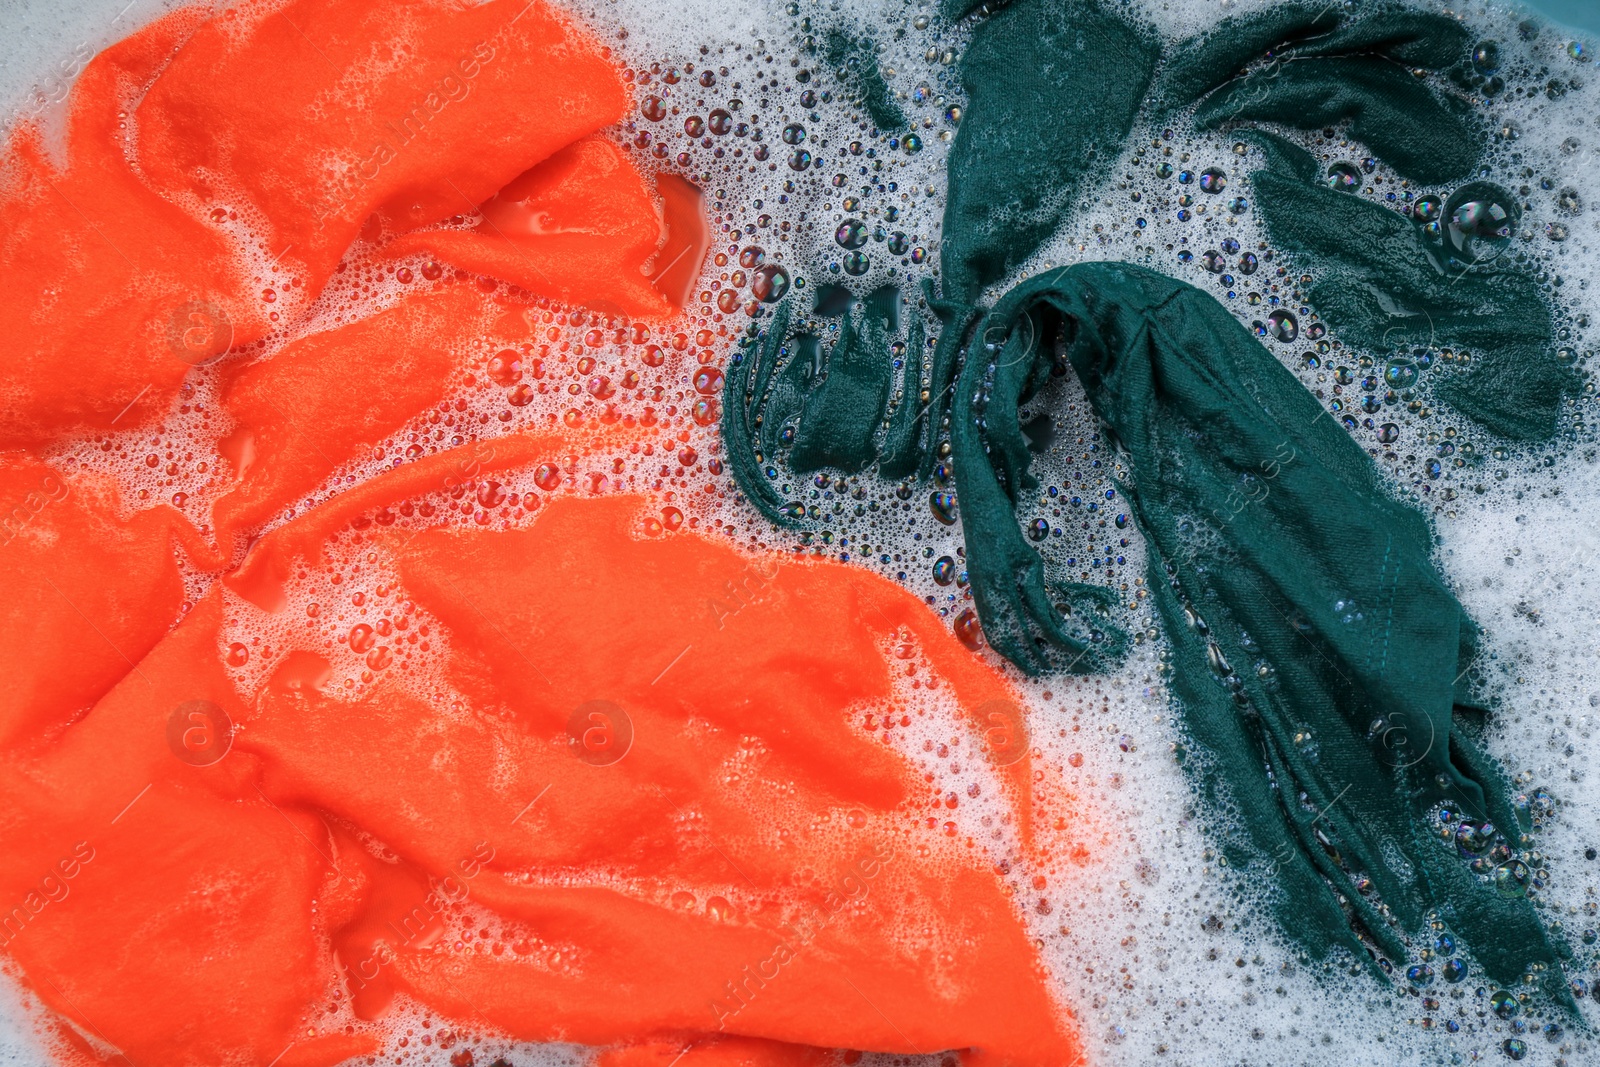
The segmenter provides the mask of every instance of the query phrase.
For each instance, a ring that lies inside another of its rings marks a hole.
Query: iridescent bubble
[[[792,123],[785,126],[781,133],[781,139],[785,144],[796,145],[803,143],[806,137],[806,129],[798,123]]]
[[[842,258],[842,265],[845,272],[850,275],[857,276],[865,273],[870,268],[870,260],[866,253],[859,251],[852,251],[845,254]]]
[[[933,577],[936,583],[941,586],[948,586],[954,579],[956,566],[953,558],[947,555],[939,558],[934,564],[932,570]]]
[[[1413,215],[1419,222],[1435,222],[1442,218],[1443,212],[1443,200],[1437,195],[1429,194],[1418,198],[1413,205]]]
[[[868,239],[868,230],[866,225],[863,221],[856,219],[847,219],[836,229],[835,240],[840,246],[849,249],[857,249],[863,247]]]
[[[1387,362],[1384,373],[1384,381],[1389,388],[1398,392],[1411,388],[1416,382],[1419,376],[1419,371],[1415,364],[1408,359],[1398,358]]]
[[[894,255],[904,255],[910,249],[910,243],[904,232],[896,231],[890,234],[887,244],[889,251]]]
[[[728,111],[720,108],[710,111],[708,125],[711,132],[719,136],[726,135],[733,127],[733,117]]]
[[[1294,314],[1286,309],[1278,309],[1269,314],[1267,321],[1268,334],[1278,341],[1288,343],[1293,342],[1298,336],[1299,331],[1297,318]]]
[[[956,503],[954,495],[947,492],[933,492],[930,496],[930,510],[935,519],[944,525],[953,525],[955,521]]]
[[[1450,959],[1442,966],[1442,975],[1447,982],[1458,983],[1467,977],[1469,970],[1468,966],[1459,959]]]
[[[758,268],[765,263],[765,254],[762,248],[751,245],[741,250],[738,261],[741,267],[748,269]]]
[[[1238,260],[1238,269],[1242,274],[1249,275],[1254,274],[1257,270],[1259,265],[1257,257],[1252,253],[1246,253]]]
[[[1472,55],[1473,66],[1482,74],[1493,74],[1499,67],[1500,61],[1498,43],[1492,40],[1482,40],[1474,47]]]
[[[1515,1017],[1520,1011],[1520,1004],[1514,995],[1504,990],[1497,990],[1490,996],[1490,1008],[1498,1016],[1503,1019],[1509,1019]]]
[[[1532,878],[1532,872],[1526,864],[1518,860],[1511,860],[1498,866],[1491,873],[1491,880],[1497,893],[1503,898],[1514,899],[1526,896],[1529,883]]]
[[[774,264],[766,264],[755,270],[751,280],[751,292],[760,302],[773,303],[781,299],[786,293],[790,285],[789,273],[781,266]]]
[[[1329,167],[1324,182],[1328,187],[1341,191],[1352,192],[1359,188],[1361,181],[1361,169],[1354,163],[1341,161],[1333,164]]]
[[[790,169],[797,171],[804,171],[811,165],[812,157],[808,150],[802,149],[797,149],[789,155],[788,162]]]
[[[1221,274],[1226,268],[1227,262],[1224,256],[1218,250],[1208,250],[1202,254],[1201,259],[1202,266],[1208,271],[1215,274]]]
[[[1495,259],[1509,246],[1516,223],[1515,201],[1502,189],[1488,182],[1472,182],[1456,191],[1445,204],[1445,227],[1454,260],[1458,266],[1467,266]]]
[[[1221,193],[1227,186],[1228,181],[1225,171],[1218,168],[1206,168],[1200,175],[1199,183],[1202,191],[1213,194]]]

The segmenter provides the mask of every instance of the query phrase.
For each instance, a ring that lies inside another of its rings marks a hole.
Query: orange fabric
[[[367,455],[375,444],[443,396],[460,360],[454,350],[482,314],[482,300],[458,286],[418,296],[356,323],[302,337],[264,361],[247,367],[229,384],[223,400],[237,427],[222,444],[238,482],[212,510],[219,543],[227,554],[235,534],[261,525],[323,482],[336,467]]]
[[[123,519],[116,483],[81,472],[71,479],[49,466],[16,453],[0,454],[0,614],[0,668],[7,682],[0,691],[0,742],[25,744],[49,737],[85,711],[118,680],[128,674],[177,620],[183,590],[169,541],[170,511],[151,509]]]
[[[54,161],[36,124],[19,125],[0,159],[0,329],[14,340],[0,355],[0,447],[40,444],[84,429],[130,428],[164,410],[190,367],[248,346],[304,314],[358,234],[376,217],[381,232],[402,232],[468,211],[538,163],[622,116],[629,99],[616,67],[589,34],[541,0],[498,0],[473,6],[442,0],[297,0],[284,6],[231,8],[212,18],[200,8],[180,10],[94,57],[71,93],[64,161]],[[621,198],[608,205],[603,229],[563,241],[559,254],[540,254],[535,291],[663,315],[671,306],[636,275],[660,238],[659,214],[633,165],[619,154],[605,162],[604,189]],[[617,287],[603,280],[612,266],[622,273]]]
[[[0,158],[0,332],[9,340],[0,353],[0,447],[37,443],[86,427],[130,426],[165,405],[192,364],[215,355],[230,342],[254,341],[266,326],[257,302],[246,297],[247,281],[222,235],[151,190],[134,171],[127,129],[118,117],[157,72],[195,20],[181,11],[95,56],[73,88],[67,120],[66,168],[58,167],[46,149],[44,132],[28,122],[17,127]]]
[[[295,0],[257,13],[224,12],[188,40],[141,106],[141,156],[156,186],[168,192],[193,192],[203,200],[249,207],[262,214],[268,251],[303,264],[317,289],[374,212],[391,228],[411,229],[472,208],[528,168],[570,143],[621,119],[630,99],[613,65],[590,35],[543,0],[497,0],[475,5],[443,0]]]
[[[903,1053],[955,1050],[996,1067],[1060,1067],[1080,1054],[1070,1018],[1052,997],[1026,929],[984,849],[956,835],[948,805],[874,719],[906,694],[946,693],[974,744],[993,725],[975,710],[1011,690],[914,597],[881,577],[841,564],[754,553],[656,520],[663,502],[642,494],[580,499],[577,459],[678,453],[687,443],[630,383],[599,415],[501,426],[456,398],[513,325],[526,334],[542,309],[446,278],[341,326],[321,307],[314,333],[298,321],[331,276],[426,254],[548,296],[638,315],[664,315],[691,293],[708,240],[699,192],[675,177],[652,189],[621,150],[590,135],[619,118],[628,100],[614,63],[586,33],[538,0],[293,0],[284,6],[176,12],[96,58],[74,91],[64,164],[51,162],[38,129],[21,127],[6,148],[0,204],[0,322],[17,338],[0,363],[0,656],[10,678],[0,713],[0,949],[41,1003],[70,1063],[323,1067],[378,1052],[400,997],[458,1028],[599,1046],[606,1067],[833,1067],[848,1049]],[[158,413],[214,462],[209,530],[94,467],[130,450],[82,437],[153,423]],[[1022,757],[984,780],[1019,849],[1030,850],[1038,813],[1086,824]],[[448,404],[452,426],[398,456],[375,448]],[[452,507],[502,490],[491,479],[518,485],[518,503],[452,526]],[[421,229],[487,200],[476,232]],[[368,567],[356,596],[329,568]],[[201,387],[171,409],[185,375],[200,364]],[[522,382],[521,407],[554,382]]]
[[[475,231],[434,231],[399,237],[390,248],[394,256],[429,250],[453,265],[568,302],[629,314],[658,316],[672,313],[672,303],[646,279],[645,269],[662,238],[662,224],[649,190],[620,148],[598,137],[574,144],[513,181],[482,206],[482,221]]]

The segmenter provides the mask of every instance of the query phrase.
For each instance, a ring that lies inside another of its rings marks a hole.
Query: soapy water
[[[315,505],[407,454],[595,414],[607,404],[661,406],[676,454],[595,453],[556,472],[524,471],[465,501],[438,492],[435,515],[390,516],[398,528],[441,521],[502,527],[536,520],[530,501],[560,492],[648,490],[662,503],[662,518],[745,546],[835,556],[895,577],[959,630],[972,607],[948,471],[907,495],[870,475],[792,480],[814,520],[805,534],[779,533],[735,497],[721,467],[714,411],[719,373],[748,322],[763,323],[784,286],[803,312],[832,285],[859,296],[888,285],[903,293],[899,336],[915,314],[936,332],[915,286],[937,268],[945,158],[964,105],[955,71],[970,28],[943,23],[932,3],[725,4],[681,0],[570,4],[629,66],[638,106],[613,134],[647,171],[679,172],[705,191],[714,240],[679,338],[637,339],[631,324],[550,306],[545,324],[569,346],[547,361],[545,380],[497,370],[495,344],[460,353],[474,380],[308,496]],[[1348,959],[1312,964],[1278,939],[1264,905],[1271,872],[1228,869],[1198,807],[1182,770],[1183,732],[1165,687],[1161,627],[1142,603],[1143,541],[1119,511],[1116,450],[1099,436],[1079,386],[1063,378],[1027,409],[1051,418],[1034,463],[1042,488],[1018,513],[1056,575],[1109,584],[1122,593],[1135,651],[1111,675],[1016,681],[1029,700],[1028,731],[1039,769],[1119,835],[1097,845],[1092,865],[1005,873],[1093,1064],[1454,1063],[1511,1056],[1547,1064],[1595,1062],[1600,1052],[1574,1021],[1519,1006],[1476,978],[1470,954],[1441,943],[1429,951],[1430,979],[1384,983]],[[1551,445],[1508,447],[1428,401],[1427,370],[1387,366],[1382,354],[1347,346],[1295,297],[1298,271],[1279,259],[1250,205],[1249,174],[1261,157],[1226,132],[1198,136],[1179,121],[1135,129],[1090,196],[1024,272],[1086,260],[1129,259],[1211,291],[1347,423],[1398,493],[1435,520],[1441,569],[1485,636],[1485,686],[1497,703],[1488,745],[1542,815],[1533,846],[1544,918],[1560,922],[1576,951],[1569,976],[1596,986],[1600,918],[1600,798],[1587,783],[1600,707],[1600,618],[1591,577],[1600,554],[1600,444],[1594,440],[1591,379]],[[1515,235],[1479,232],[1539,276],[1556,307],[1559,341],[1586,376],[1599,286],[1600,110],[1589,41],[1496,5],[1454,8],[1494,50],[1490,71],[1505,87],[1479,104],[1496,132],[1485,177],[1512,191],[1522,209]],[[229,430],[203,367],[162,428],[102,435],[61,449],[62,467],[111,472],[131,491],[177,503],[200,523],[220,489],[216,441]],[[7,9],[6,112],[58,119],[60,94],[87,57],[166,8],[117,0],[53,10]],[[936,697],[901,693],[894,744],[960,802],[958,818],[999,863],[1009,852],[1008,812],[977,762],[945,748],[958,739]],[[292,624],[253,617],[249,604],[230,600],[231,638],[249,648],[336,638],[334,693],[350,699],[366,685],[364,616],[307,613],[328,590],[316,574],[289,590]],[[478,1063],[579,1063],[581,1049],[512,1046],[402,1003],[385,1024],[391,1059],[442,1064],[470,1046]],[[319,324],[370,312],[430,279],[420,259],[410,279],[372,269],[357,250],[325,295],[265,351]],[[1353,195],[1402,205],[1451,191],[1411,186],[1338,132],[1293,136]],[[1146,0],[1134,9],[1170,41],[1269,3]],[[864,60],[877,66],[906,127],[879,133],[859,92]],[[361,589],[385,586],[385,563],[356,542],[336,548],[328,573],[360,574]],[[0,1036],[0,1062],[46,1063],[20,1009]],[[407,668],[420,690],[435,685],[448,636]],[[826,339],[839,329],[837,309],[823,307],[809,322]],[[245,686],[269,659],[265,650],[237,665]],[[188,575],[192,603],[210,579]]]

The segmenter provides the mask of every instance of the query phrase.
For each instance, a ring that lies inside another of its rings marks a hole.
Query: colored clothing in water
[[[663,530],[659,499],[587,495],[567,475],[578,461],[679,451],[657,411],[607,407],[590,423],[373,457],[378,445],[454,414],[462,379],[503,383],[515,405],[535,394],[534,299],[478,285],[477,272],[549,298],[663,320],[695,281],[708,239],[697,192],[677,178],[651,184],[619,148],[592,135],[620,118],[629,96],[608,51],[547,4],[297,0],[268,12],[179,10],[95,58],[72,97],[64,163],[25,125],[8,144],[0,253],[13,344],[0,367],[0,497],[7,515],[0,551],[0,648],[10,681],[0,702],[0,950],[46,1010],[40,1020],[70,1063],[322,1067],[375,1053],[402,997],[458,1032],[602,1045],[610,1067],[821,1067],[845,1048],[906,1054],[954,1049],[993,1067],[1056,1067],[1082,1054],[991,853],[963,835],[954,805],[892,740],[920,713],[954,715],[945,738],[973,768],[998,755],[984,705],[1012,708],[1010,688],[899,587],[860,570],[734,547],[689,529]],[[175,426],[214,437],[221,495],[196,519],[110,477],[40,459],[99,431],[170,434]],[[983,791],[1018,856],[1064,880],[1103,843],[1091,817],[1034,772],[1022,749],[993,760]],[[303,316],[357,242],[368,262],[445,261],[383,310],[305,328]],[[521,525],[487,521],[503,478],[550,470],[517,499]],[[179,386],[200,365],[218,403],[173,409]],[[482,228],[433,225],[481,206]]]

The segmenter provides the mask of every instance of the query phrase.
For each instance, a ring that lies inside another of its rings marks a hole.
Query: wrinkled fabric
[[[1570,1004],[1558,964],[1565,947],[1551,942],[1528,901],[1500,896],[1425,828],[1434,803],[1520,837],[1506,782],[1460,723],[1470,713],[1456,687],[1473,660],[1475,628],[1431,565],[1431,531],[1420,514],[1389,496],[1369,459],[1284,367],[1209,295],[1141,267],[1093,262],[1047,272],[1017,285],[986,315],[957,387],[951,444],[969,548],[968,567],[987,639],[1022,668],[1040,671],[1087,650],[1082,639],[1068,633],[1051,597],[1066,597],[1069,620],[1091,614],[1096,602],[1045,585],[1042,565],[1013,519],[1019,498],[1038,486],[1017,412],[1064,362],[1082,383],[1091,407],[1126,454],[1131,475],[1120,488],[1149,548],[1148,588],[1173,645],[1173,683],[1208,796],[1237,815],[1243,832],[1225,846],[1236,868],[1268,874],[1282,929],[1318,959],[1340,944],[1365,958],[1351,921],[1394,961],[1407,957],[1399,931],[1416,934],[1432,909],[1469,945],[1494,981],[1510,985],[1535,964],[1546,968],[1545,993]],[[1358,872],[1372,880],[1378,902],[1341,888]]]
[[[1554,435],[1565,397],[1577,392],[1577,375],[1559,360],[1551,313],[1534,278],[1504,257],[1459,262],[1448,245],[1448,233],[1430,235],[1422,223],[1381,205],[1318,184],[1318,164],[1308,153],[1271,134],[1248,134],[1267,151],[1268,165],[1252,175],[1259,209],[1277,247],[1315,272],[1306,295],[1340,338],[1379,352],[1410,356],[1410,347],[1466,349],[1470,362],[1459,368],[1442,367],[1428,375],[1436,394],[1463,415],[1496,434],[1518,441],[1541,441]],[[1504,190],[1484,191],[1501,205],[1516,203]]]
[[[552,298],[659,319],[687,298],[710,240],[699,191],[679,177],[651,182],[595,131],[619,118],[628,98],[607,51],[547,5],[299,1],[270,11],[181,11],[95,59],[74,93],[66,169],[50,163],[32,126],[10,142],[0,255],[20,344],[4,356],[0,467],[0,645],[12,682],[0,707],[0,952],[43,1009],[37,1022],[65,1063],[323,1067],[378,1054],[402,1000],[459,1029],[597,1046],[610,1067],[825,1067],[852,1050],[904,1055],[950,1050],[975,1067],[1052,1067],[1081,1060],[1082,1048],[991,851],[963,835],[957,812],[895,740],[924,708],[947,714],[1009,836],[998,847],[1069,877],[1110,840],[1073,798],[1035,775],[1019,736],[994,741],[997,701],[1024,727],[1014,691],[901,588],[858,569],[734,545],[663,521],[662,499],[579,488],[578,465],[679,451],[688,437],[646,406],[475,439],[461,390],[490,382],[516,407],[538,394]],[[153,426],[193,432],[217,493],[210,508],[99,475],[71,452],[84,431]],[[378,301],[303,313],[334,274],[436,258]],[[847,346],[832,363],[835,391],[866,374],[872,398],[885,391],[863,348]],[[269,300],[250,256],[283,264]],[[174,412],[174,395],[199,365],[205,387]],[[672,320],[605,328],[639,339]],[[506,505],[502,479],[538,484]],[[126,358],[59,359],[70,346]]]
[[[1090,179],[1119,156],[1150,83],[1161,49],[1151,30],[1133,25],[1095,1],[1065,5],[1046,0],[1015,0],[978,24],[960,62],[960,76],[969,100],[950,151],[941,258],[944,296],[974,302],[983,288],[1012,273],[1079,208]]]
[[[1476,165],[1487,143],[1486,125],[1469,102],[1417,76],[1414,71],[1439,71],[1463,61],[1471,41],[1468,29],[1451,17],[1379,4],[1350,14],[1326,4],[1280,4],[1258,13],[1225,18],[1205,32],[1176,44],[1162,76],[1161,103],[1168,108],[1195,104],[1194,123],[1202,131],[1237,122],[1270,122],[1308,131],[1349,121],[1351,135],[1403,176],[1429,185],[1461,178]],[[1265,57],[1262,66],[1241,69]]]

